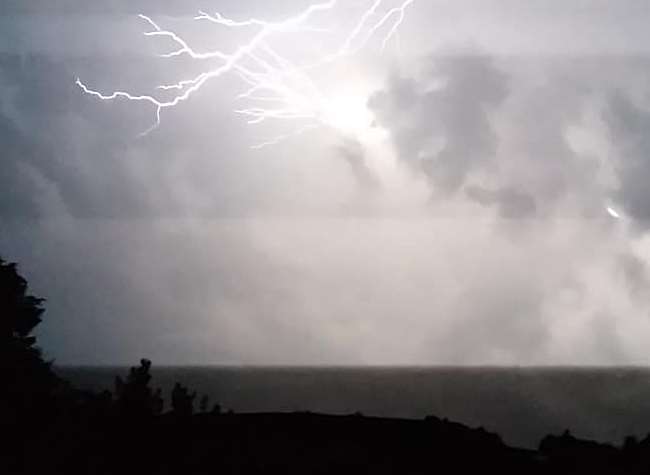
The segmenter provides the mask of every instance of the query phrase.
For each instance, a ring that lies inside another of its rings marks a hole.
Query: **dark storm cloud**
[[[146,137],[138,138],[137,134],[150,126],[154,116],[154,110],[122,102],[102,102],[83,94],[73,81],[81,71],[108,89],[111,77],[120,83],[120,72],[124,71],[127,80],[138,77],[145,82],[151,79],[150,63],[128,58],[99,57],[96,61],[60,58],[55,60],[39,55],[0,55],[0,131],[3,149],[0,159],[2,170],[0,178],[7,185],[0,188],[1,213],[5,216],[48,216],[51,212],[52,194],[62,203],[57,212],[84,218],[137,218],[182,217],[198,213],[207,216],[229,216],[246,214],[256,206],[256,201],[265,187],[259,168],[250,155],[242,157],[236,134],[227,132],[237,128],[226,105],[221,112],[210,115],[213,121],[195,122],[196,109],[192,107],[181,108],[165,118],[165,125]],[[192,175],[200,176],[202,184],[212,196],[198,209],[185,192],[179,192],[179,180]],[[208,168],[188,158],[199,155]],[[231,179],[236,175],[243,183]],[[240,186],[248,180],[248,188]]]
[[[38,184],[38,177],[33,176],[36,172],[31,162],[37,157],[41,157],[43,151],[38,149],[19,131],[15,127],[13,123],[4,117],[0,117],[0,141],[2,148],[0,155],[0,218],[33,218],[41,215],[40,190]]]
[[[631,294],[646,299],[650,297],[650,275],[647,263],[637,256],[630,254],[625,254],[620,256],[620,265],[623,272],[623,276]]]
[[[212,11],[216,8],[241,11],[242,7],[238,2],[206,0],[185,0],[181,2],[174,0],[110,0],[99,2],[79,2],[79,0],[58,0],[54,2],[47,0],[33,0],[26,2],[19,0],[4,0],[2,9],[8,14],[94,14],[123,16],[128,14],[135,15],[145,12],[153,14],[192,16],[197,10]],[[276,7],[282,9],[294,9],[298,6],[304,8],[305,3],[299,0],[281,0]],[[268,3],[264,0],[254,0],[245,3],[246,10],[258,10]]]
[[[366,155],[363,146],[358,140],[348,138],[343,140],[342,144],[338,147],[338,151],[349,166],[355,178],[361,187],[368,190],[377,189],[380,185],[375,175],[368,165]]]
[[[501,161],[502,167],[509,170],[502,178],[508,185],[525,189],[534,198],[545,215],[557,213],[570,204],[580,216],[592,216],[603,209],[601,191],[596,179],[600,164],[598,160],[588,154],[576,150],[570,142],[569,133],[572,127],[580,127],[588,105],[593,103],[596,96],[592,97],[590,88],[585,85],[586,78],[580,71],[572,68],[569,61],[554,62],[550,61],[542,83],[533,88],[525,88],[512,104],[510,136]]]
[[[468,198],[484,206],[495,206],[503,218],[546,217],[559,213],[591,217],[601,215],[605,205],[605,190],[598,177],[602,170],[602,159],[572,144],[572,131],[591,126],[585,122],[597,102],[611,87],[611,78],[633,76],[634,59],[627,62],[608,57],[591,59],[541,58],[534,60],[519,57],[493,58],[486,55],[439,54],[426,59],[425,74],[393,77],[384,89],[373,96],[369,104],[376,114],[379,125],[389,131],[399,159],[428,177],[434,193],[450,196],[462,189]],[[612,68],[603,73],[605,65]]]
[[[75,216],[86,217],[128,215],[132,216],[146,212],[147,205],[138,195],[138,187],[131,186],[132,178],[115,156],[125,153],[125,142],[116,138],[118,134],[127,132],[123,121],[115,120],[89,128],[91,115],[73,82],[73,77],[65,64],[49,60],[41,55],[28,56],[2,55],[0,59],[0,79],[5,87],[5,93],[0,95],[3,106],[2,126],[3,142],[6,146],[0,159],[6,174],[14,171],[15,178],[7,177],[8,180],[21,180],[20,171],[27,167],[51,188],[64,204],[63,211]],[[20,189],[21,197],[16,199],[32,201],[43,217],[50,197],[43,194],[41,187],[25,186]],[[0,190],[0,196],[9,191],[5,188]]]
[[[619,334],[618,312],[637,312],[648,305],[647,297],[634,290],[645,272],[629,262],[622,263],[610,255],[613,243],[607,223],[606,204],[612,198],[609,171],[612,158],[602,155],[605,128],[601,125],[599,105],[615,85],[627,80],[626,89],[635,90],[634,82],[646,74],[636,59],[606,58],[499,58],[473,57],[449,58],[439,55],[428,60],[428,72],[450,72],[446,74],[404,74],[392,79],[370,102],[379,122],[390,134],[399,160],[429,178],[430,187],[454,204],[468,199],[486,208],[494,207],[503,219],[537,218],[529,222],[530,229],[542,236],[540,241],[531,234],[518,235],[519,230],[507,225],[500,230],[506,238],[520,237],[507,256],[527,248],[526,255],[541,257],[536,270],[526,271],[517,264],[510,267],[492,266],[489,259],[480,258],[483,269],[475,281],[462,281],[468,292],[448,311],[454,316],[447,332],[442,330],[437,341],[444,361],[533,361],[550,358],[563,352],[565,357],[582,360],[625,360],[629,354]],[[554,253],[551,234],[558,231],[551,220],[567,217],[581,218],[569,226],[560,219],[560,229],[576,226],[597,253],[598,269],[584,270],[579,241],[567,245],[566,256],[543,259],[545,253]],[[618,136],[642,150],[646,148],[644,139],[632,139],[650,127],[644,114],[619,107],[620,130],[613,141],[619,146]],[[599,298],[594,289],[602,285],[600,271],[626,276],[629,286],[614,285],[608,313],[595,314],[591,303]],[[580,335],[565,328],[566,336],[554,330],[579,315],[585,325]],[[557,342],[565,338],[575,338],[575,347],[560,350]],[[632,174],[639,184],[648,173],[637,166]],[[492,254],[502,243],[493,243]],[[562,299],[573,299],[570,308]]]
[[[427,175],[436,189],[448,193],[455,193],[466,181],[470,172],[488,167],[496,151],[497,139],[490,121],[490,115],[507,97],[508,89],[506,76],[494,66],[490,58],[482,55],[455,55],[431,60],[421,79],[394,78],[385,90],[374,95],[369,102],[369,106],[376,115],[378,124],[391,132],[399,157]]]
[[[608,104],[606,119],[614,143],[620,155],[619,159],[615,165],[620,183],[617,193],[617,197],[627,213],[646,227],[650,224],[650,164],[650,112],[632,102],[632,100],[620,92],[611,95]]]
[[[471,199],[485,206],[497,205],[500,213],[502,217],[510,219],[533,217],[536,213],[537,206],[535,200],[531,195],[514,188],[503,188],[495,190],[490,190],[477,186],[471,186],[466,189],[467,196]]]
[[[634,219],[646,219],[650,120],[645,107],[630,91],[645,91],[650,69],[633,57],[561,57],[572,46],[583,52],[597,41],[625,46],[621,24],[590,37],[588,28],[603,28],[610,15],[625,19],[630,13],[611,2],[597,2],[598,7],[503,1],[419,2],[402,39],[417,44],[394,75],[369,102],[378,124],[389,135],[370,144],[314,132],[255,153],[249,147],[273,136],[277,130],[245,126],[232,111],[242,105],[232,100],[242,89],[227,78],[210,84],[195,99],[164,113],[161,127],[146,137],[136,137],[154,120],[151,107],[121,101],[105,102],[83,95],[73,82],[76,77],[105,92],[120,88],[147,93],[159,83],[195,75],[191,61],[160,61],[135,13],[159,14],[161,23],[193,29],[171,16],[190,17],[198,8],[217,9],[244,19],[257,12],[272,19],[305,6],[305,2],[141,2],[8,1],[0,21],[0,97],[0,253],[21,263],[36,293],[49,298],[42,342],[48,353],[67,363],[131,363],[144,355],[162,363],[408,364],[455,363],[623,363],[646,354],[647,272],[643,252],[632,248],[624,223],[607,217],[605,203],[619,200]],[[615,87],[624,92],[609,99],[605,121],[619,157],[611,177],[599,103]],[[461,43],[476,32],[484,55],[438,48],[439,34]],[[390,48],[381,63],[369,81],[383,80]],[[521,44],[535,55],[500,56],[491,50],[520,52]],[[631,2],[636,20],[641,19],[641,2]],[[534,218],[507,226],[493,225],[516,218]],[[609,180],[621,179],[618,196]],[[647,22],[633,34],[647,34]],[[634,51],[648,47],[635,40]]]

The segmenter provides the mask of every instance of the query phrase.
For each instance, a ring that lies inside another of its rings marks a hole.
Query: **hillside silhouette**
[[[27,282],[19,273],[16,264],[0,260],[0,423],[5,436],[0,448],[0,473],[15,474],[209,474],[310,474],[355,473],[402,474],[447,473],[590,474],[650,474],[650,436],[640,441],[629,436],[620,447],[577,439],[570,432],[544,437],[536,451],[506,446],[497,434],[431,416],[421,420],[366,417],[359,413],[346,416],[336,416],[303,412],[295,413],[240,414],[222,411],[220,405],[178,383],[172,389],[167,408],[161,390],[151,386],[152,362],[144,358],[123,377],[117,377],[113,389],[97,392],[78,390],[56,375],[50,362],[45,360],[33,333],[44,313],[44,300],[29,294]]]

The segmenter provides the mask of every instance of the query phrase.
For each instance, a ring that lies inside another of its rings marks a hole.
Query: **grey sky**
[[[161,127],[145,137],[138,137],[153,121],[153,108],[124,101],[104,102],[85,95],[74,84],[75,77],[104,92],[123,89],[149,93],[156,84],[198,74],[198,65],[185,59],[168,61],[155,57],[166,49],[155,39],[142,37],[146,25],[135,17],[139,11],[209,47],[236,45],[230,33],[189,20],[200,7],[242,18],[252,16],[277,19],[305,7],[305,1],[170,2],[130,1],[95,2],[66,1],[4,2],[0,26],[0,254],[20,263],[35,292],[48,298],[47,315],[39,336],[46,353],[63,363],[131,363],[144,355],[159,363],[344,364],[644,364],[650,362],[650,326],[648,280],[650,198],[647,132],[650,122],[650,64],[648,30],[650,7],[646,1],[416,1],[397,37],[381,55],[381,41],[372,41],[358,54],[319,72],[315,79],[341,106],[344,120],[350,101],[368,105],[362,131],[317,129],[258,152],[250,146],[293,129],[294,123],[249,125],[234,112],[242,83],[232,75],[210,83],[195,97],[163,115]],[[288,39],[274,46],[302,59],[321,54],[352,25],[368,1],[345,2],[321,21],[336,28],[301,42]],[[618,221],[606,212],[609,205],[623,216]]]

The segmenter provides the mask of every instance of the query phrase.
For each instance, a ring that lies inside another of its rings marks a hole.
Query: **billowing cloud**
[[[186,65],[159,66],[141,46],[129,48],[130,22],[110,46],[98,38],[78,46],[65,34],[54,48],[47,40],[56,34],[56,21],[40,32],[41,16],[12,1],[17,26],[0,34],[17,39],[32,30],[33,42],[5,42],[0,60],[0,253],[20,262],[36,293],[49,298],[41,341],[48,354],[65,363],[130,363],[145,355],[161,363],[393,364],[618,364],[646,362],[650,330],[647,262],[650,252],[645,232],[649,206],[646,128],[650,126],[645,94],[650,67],[639,58],[504,54],[503,43],[492,24],[508,12],[535,31],[545,31],[517,1],[500,8],[448,6],[448,14],[466,11],[463,34],[443,30],[444,15],[431,17],[456,45],[474,39],[481,47],[449,49],[427,35],[440,30],[418,17],[410,20],[419,44],[399,64],[389,53],[357,66],[368,75],[368,102],[376,127],[355,138],[328,131],[311,132],[261,152],[249,147],[284,126],[247,127],[232,113],[237,86],[226,78],[165,116],[162,127],[146,137],[137,136],[151,124],[151,108],[120,102],[103,103],[80,93],[73,83],[77,74],[104,90],[125,86],[146,90],[168,75],[176,78]],[[93,31],[115,33],[122,7],[116,2],[108,23],[95,30],[86,20],[106,7],[89,6],[77,17],[59,11],[84,39]],[[551,39],[543,47],[564,52],[565,39]],[[616,221],[605,210],[612,204],[623,216]],[[469,38],[473,23],[484,25],[477,38]],[[601,14],[589,11],[585,17],[603,25]],[[529,52],[537,47],[533,38],[521,38]],[[548,23],[562,12],[544,9]],[[257,9],[268,8],[268,2],[254,2]]]
[[[620,185],[616,194],[617,199],[622,203],[626,212],[646,228],[650,222],[650,193],[648,185],[648,177],[650,177],[650,139],[648,133],[650,129],[650,112],[632,102],[630,98],[619,92],[611,95],[609,99],[606,119],[616,148],[619,152],[619,159],[615,165]]]
[[[536,200],[528,194],[513,188],[503,188],[495,190],[490,190],[477,186],[469,186],[466,191],[469,198],[485,206],[497,205],[500,213],[504,218],[518,218],[533,217],[536,212]]]
[[[506,76],[496,69],[488,57],[477,55],[460,55],[433,61],[424,68],[424,76],[418,80],[398,78],[393,79],[387,90],[377,93],[370,99],[369,106],[375,113],[379,125],[391,131],[399,157],[425,173],[436,188],[446,192],[456,192],[465,182],[469,172],[489,166],[496,152],[497,140],[490,122],[490,113],[503,102],[508,94]]]

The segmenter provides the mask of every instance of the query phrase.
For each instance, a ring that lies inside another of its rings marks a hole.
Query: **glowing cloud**
[[[220,27],[234,29],[246,28],[256,30],[248,40],[229,54],[218,50],[200,52],[175,32],[163,28],[147,15],[138,16],[152,28],[144,35],[152,37],[164,37],[173,41],[177,48],[160,56],[166,59],[187,56],[196,60],[216,60],[220,62],[218,67],[205,71],[193,78],[181,80],[176,83],[158,85],[156,90],[175,93],[170,99],[164,100],[153,94],[138,95],[127,91],[115,91],[111,93],[103,93],[90,88],[77,77],[76,83],[83,92],[102,100],[120,99],[151,104],[155,109],[155,123],[141,135],[147,134],[160,125],[162,111],[176,106],[192,97],[209,81],[229,73],[236,73],[248,89],[235,98],[253,104],[234,111],[247,118],[248,124],[257,124],[271,119],[303,122],[291,133],[275,137],[252,148],[263,148],[317,127],[324,126],[354,133],[354,124],[350,125],[349,118],[363,116],[359,111],[335,110],[337,101],[320,90],[309,74],[316,69],[355,53],[364,48],[371,38],[383,32],[382,48],[386,47],[404,21],[407,8],[416,0],[401,0],[400,6],[385,7],[385,0],[373,0],[337,50],[308,64],[296,65],[270,46],[270,40],[278,34],[298,35],[305,32],[322,31],[309,25],[309,21],[319,13],[332,10],[337,6],[338,0],[312,4],[300,13],[281,22],[270,22],[256,18],[240,21],[227,18],[219,13],[210,14],[201,10],[193,20],[210,22]]]

